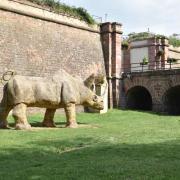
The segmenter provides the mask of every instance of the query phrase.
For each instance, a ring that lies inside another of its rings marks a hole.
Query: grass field
[[[55,117],[58,128],[52,129],[34,129],[30,131],[0,130],[0,180],[8,179],[11,180],[35,180],[39,179],[46,180],[50,179],[65,180],[119,180],[123,179],[132,180],[148,180],[146,179],[161,180],[180,179],[180,116],[165,116],[144,112],[113,110],[104,115],[94,114],[88,114],[82,113],[77,116],[80,128],[76,129],[71,129],[63,128],[65,119],[64,115]],[[44,116],[36,115],[29,118],[32,125],[37,126]]]

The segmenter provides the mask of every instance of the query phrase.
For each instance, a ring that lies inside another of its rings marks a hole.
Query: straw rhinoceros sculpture
[[[11,110],[15,121],[15,129],[28,129],[32,127],[27,120],[26,111],[27,107],[37,107],[46,108],[44,119],[42,125],[46,127],[54,127],[55,125],[53,120],[56,109],[60,108],[64,108],[65,110],[67,122],[66,123],[66,127],[70,127],[73,128],[77,127],[75,109],[75,105],[81,105],[91,107],[99,110],[103,110],[103,102],[102,97],[98,96],[88,87],[86,85],[90,86],[87,81],[85,83],[79,79],[72,76],[62,69],[57,72],[50,78],[46,78],[25,76],[15,75],[5,84],[3,92],[3,96],[2,100],[0,104],[0,128],[8,128],[7,116]],[[93,77],[92,75],[90,79],[92,81]]]

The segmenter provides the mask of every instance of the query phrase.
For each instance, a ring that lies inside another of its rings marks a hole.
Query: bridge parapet
[[[168,58],[168,60],[160,61],[155,61],[147,62],[145,58],[144,61],[145,62],[135,63],[130,63],[124,64],[122,65],[123,69],[122,67],[122,72],[141,72],[152,71],[169,70],[180,69],[180,59]]]

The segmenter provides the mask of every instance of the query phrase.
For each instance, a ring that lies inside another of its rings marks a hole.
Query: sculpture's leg
[[[69,103],[71,104],[67,104],[65,107],[66,118],[67,120],[66,127],[75,128],[79,127],[78,126],[77,122],[76,121],[76,115],[75,108],[75,104]]]
[[[26,113],[27,106],[25,104],[21,103],[19,104],[17,104],[13,109],[13,116],[15,120],[15,129],[30,129],[31,127],[32,126],[28,123]]]
[[[12,107],[7,106],[9,107],[2,107],[0,104],[0,128],[4,128],[4,129],[8,128],[8,126],[7,117],[9,113],[12,108]]]
[[[43,122],[42,123],[43,126],[48,127],[56,127],[56,126],[53,119],[54,119],[54,116],[56,109],[46,109],[46,110]]]

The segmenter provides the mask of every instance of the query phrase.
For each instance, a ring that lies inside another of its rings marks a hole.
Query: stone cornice
[[[54,13],[47,10],[36,7],[34,7],[14,1],[6,0],[0,0],[0,9],[3,10],[31,17],[55,23],[60,24],[74,28],[75,28],[79,29],[96,33],[100,33],[100,30],[98,26],[93,27],[89,27],[85,22],[81,21],[80,20],[65,16]]]

